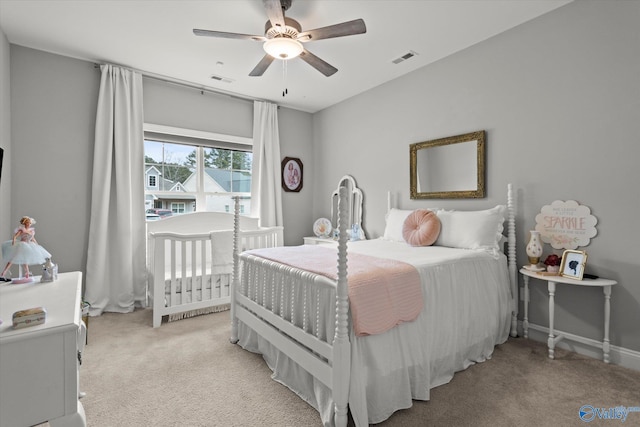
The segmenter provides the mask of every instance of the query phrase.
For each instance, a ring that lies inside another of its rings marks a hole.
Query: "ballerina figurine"
[[[35,229],[31,226],[37,222],[32,218],[24,215],[20,220],[20,224],[15,231],[12,239],[1,243],[3,259],[8,262],[0,275],[1,281],[11,281],[5,277],[5,275],[13,263],[23,265],[25,272],[25,277],[28,278],[32,275],[29,270],[29,265],[45,263],[46,258],[51,258],[51,254],[36,242],[35,236]]]

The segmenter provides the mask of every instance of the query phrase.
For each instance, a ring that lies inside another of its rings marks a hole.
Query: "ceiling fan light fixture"
[[[267,54],[277,59],[287,60],[299,56],[303,51],[303,46],[299,41],[285,37],[279,37],[267,40],[264,44],[263,47]]]

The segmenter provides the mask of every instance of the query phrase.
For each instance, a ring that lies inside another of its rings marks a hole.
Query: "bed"
[[[313,263],[313,268],[297,264],[297,260],[281,259],[286,249],[247,251],[235,256],[231,314],[232,318],[231,341],[250,351],[262,354],[276,381],[281,382],[318,410],[324,425],[345,426],[350,413],[356,425],[361,426],[382,422],[398,410],[410,407],[413,400],[429,400],[430,389],[450,381],[454,373],[490,358],[495,346],[516,335],[517,297],[515,253],[515,205],[510,184],[506,205],[475,212],[436,210],[442,229],[435,245],[424,247],[412,247],[398,237],[398,229],[410,214],[397,209],[389,209],[384,237],[376,239],[347,242],[348,214],[342,207],[349,191],[340,188],[338,215],[340,235],[336,249],[324,247],[297,247],[289,251],[311,259],[311,251],[329,251],[335,260],[335,275],[327,274]],[[355,300],[351,281],[362,268],[353,262],[360,257],[381,257],[412,265],[418,273],[422,308],[413,320],[400,319],[394,327],[370,334],[357,325],[354,307],[363,308]],[[508,257],[502,252],[506,242]],[[477,240],[469,239],[477,231]]]
[[[171,320],[228,309],[230,302],[230,288],[233,268],[234,214],[218,212],[197,212],[188,214],[172,216],[160,220],[147,222],[147,266],[149,298],[153,309],[153,327],[160,327],[164,315]],[[283,242],[283,227],[259,227],[257,218],[239,216],[237,221],[240,250],[278,246]]]

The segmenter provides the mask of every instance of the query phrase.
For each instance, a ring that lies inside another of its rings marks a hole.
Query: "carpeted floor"
[[[270,371],[261,357],[229,343],[229,312],[216,313],[163,324],[160,328],[152,329],[152,310],[138,310],[129,314],[108,313],[90,320],[88,342],[84,352],[80,378],[81,390],[88,394],[82,399],[89,427],[148,426],[321,426],[318,413],[284,386],[270,379]],[[496,348],[492,359],[456,374],[450,383],[434,389],[428,402],[415,402],[412,408],[398,412],[378,426],[577,426],[587,424],[579,418],[578,411],[585,404],[597,408],[640,407],[640,373],[559,349],[555,360],[548,359],[546,345],[517,337]],[[629,414],[624,426],[640,425],[640,412]],[[621,420],[600,420],[597,416],[589,425],[617,425]]]

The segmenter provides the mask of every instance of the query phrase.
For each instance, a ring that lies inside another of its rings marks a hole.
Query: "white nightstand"
[[[331,238],[311,237],[305,237],[303,238],[305,246],[306,245],[318,245],[337,246],[338,242],[338,241]]]
[[[592,287],[602,287],[604,295],[604,337],[601,347],[603,351],[603,361],[609,364],[609,353],[610,349],[609,338],[610,312],[610,307],[611,287],[617,283],[616,281],[602,278],[577,280],[556,275],[543,275],[525,268],[521,268],[519,272],[523,275],[524,283],[524,318],[523,323],[524,337],[528,339],[528,331],[529,327],[528,316],[529,292],[529,278],[534,278],[539,280],[548,282],[549,304],[549,325],[548,344],[549,358],[554,358],[554,350],[557,343],[566,337],[561,333],[554,337],[554,312],[556,284],[560,283],[570,285]]]

